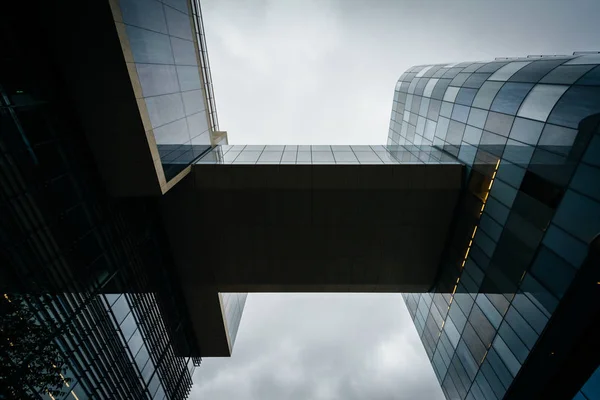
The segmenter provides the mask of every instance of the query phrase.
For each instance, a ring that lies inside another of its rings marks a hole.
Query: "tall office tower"
[[[465,187],[459,201],[436,283],[430,293],[402,295],[447,399],[531,399],[535,398],[586,399],[600,398],[600,374],[591,375],[599,364],[597,336],[599,326],[600,264],[600,129],[600,53],[575,53],[571,56],[531,56],[524,58],[499,58],[492,61],[413,67],[401,76],[396,87],[388,140],[388,146],[408,146],[416,149],[433,147],[465,164]]]
[[[125,0],[109,1],[14,4],[0,13],[1,50],[0,55],[0,283],[4,301],[12,301],[32,310],[49,335],[44,337],[61,353],[67,367],[62,397],[52,392],[36,395],[38,380],[28,381],[16,391],[15,398],[74,399],[184,399],[190,391],[194,367],[200,364],[200,352],[183,297],[160,216],[160,205],[153,193],[163,193],[195,156],[210,148],[212,141],[224,139],[219,136],[198,3],[185,1]],[[2,360],[5,370],[20,371],[29,360],[35,360],[36,348],[26,348],[32,355],[24,351]],[[234,336],[244,299],[234,298],[226,303]],[[0,394],[6,395],[3,375]]]

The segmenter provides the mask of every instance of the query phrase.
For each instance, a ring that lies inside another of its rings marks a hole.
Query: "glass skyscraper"
[[[90,122],[97,125],[104,119],[114,127],[104,132],[106,146],[126,151],[107,163],[132,162],[132,172],[144,168],[139,156],[150,152],[142,146],[132,153],[109,132],[132,138],[137,126],[131,125],[122,131],[117,127],[128,117],[149,119],[154,136],[145,133],[143,120],[138,118],[140,137],[158,144],[147,164],[159,166],[164,184],[188,165],[195,152],[210,150],[209,130],[218,131],[211,88],[201,84],[201,74],[210,81],[198,2],[116,1],[82,3],[66,1],[59,4],[17,4],[0,14],[0,36],[3,44],[0,59],[0,279],[4,302],[24,298],[23,304],[36,312],[37,322],[44,327],[66,364],[62,395],[51,392],[37,393],[36,382],[28,382],[15,394],[16,398],[61,399],[184,399],[190,392],[194,368],[200,364],[199,352],[176,275],[169,272],[174,265],[160,221],[160,211],[155,200],[148,197],[126,198],[113,195],[99,172],[98,162],[77,104],[96,114]],[[130,74],[139,76],[138,81],[122,80],[108,71],[115,67],[127,80]],[[3,364],[21,368],[18,359],[2,359]],[[130,46],[118,33],[129,33]],[[101,85],[109,90],[102,95],[98,89]],[[117,86],[131,96],[112,90]],[[118,174],[126,174],[126,168],[119,168]],[[126,98],[131,106],[122,107]]]
[[[523,58],[501,58],[491,61],[413,67],[401,76],[396,87],[387,146],[435,147],[466,165],[465,188],[454,218],[454,229],[442,258],[438,281],[430,293],[402,295],[447,399],[479,399],[534,398],[545,390],[548,398],[566,398],[578,381],[571,379],[581,364],[598,364],[597,352],[590,348],[581,352],[579,361],[568,360],[569,354],[598,318],[596,303],[585,304],[583,292],[597,291],[591,299],[598,300],[598,259],[589,254],[592,241],[600,232],[600,53],[577,53],[567,56],[531,56]],[[584,388],[578,398],[596,398],[598,391]],[[569,313],[578,315],[579,323],[567,324]],[[581,310],[589,307],[595,309],[588,314]],[[557,385],[570,388],[563,393]]]

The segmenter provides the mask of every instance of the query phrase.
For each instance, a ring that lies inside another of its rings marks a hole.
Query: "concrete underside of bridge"
[[[163,197],[163,216],[202,356],[228,356],[232,353],[218,292],[426,292],[433,286],[449,227],[463,182],[463,165],[457,164],[371,165],[193,165],[193,172]]]

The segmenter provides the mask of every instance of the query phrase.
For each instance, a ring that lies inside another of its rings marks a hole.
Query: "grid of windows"
[[[176,289],[176,278],[169,271],[172,264],[154,201],[146,199],[114,199],[107,194],[82,130],[72,111],[74,107],[50,61],[51,57],[41,43],[25,41],[26,47],[17,35],[5,37],[5,51],[0,55],[5,74],[0,77],[0,149],[0,164],[4,165],[0,179],[0,235],[2,241],[0,285],[8,296],[24,293],[47,293],[39,296],[29,296],[39,322],[53,332],[53,342],[61,351],[69,368],[65,377],[71,378],[65,399],[122,399],[185,398],[191,387],[191,373],[198,360],[174,356],[173,343],[177,341],[192,354],[198,354],[193,336],[182,296]],[[38,59],[34,63],[19,50],[30,47]],[[104,294],[128,291],[127,299]],[[46,394],[45,399],[60,398]]]
[[[244,145],[219,145],[196,162],[200,164],[334,164],[380,164],[457,163],[456,159],[431,146],[403,146],[335,145]],[[426,126],[424,130],[436,128]]]
[[[133,86],[147,134],[152,135],[157,146],[167,181],[207,150],[211,143],[210,131],[218,130],[218,124],[201,17],[198,3],[185,0],[119,0],[111,5],[115,15],[115,23],[123,41],[127,41],[123,48]]]
[[[600,110],[600,84],[595,76],[599,61],[597,53],[570,56],[529,58],[454,65],[438,65],[439,78],[416,77],[425,67],[415,67],[404,73],[396,86],[387,145],[429,145],[457,158],[468,166],[467,189],[456,218],[456,235],[446,249],[439,282],[434,293],[402,295],[447,399],[502,399],[533,348],[586,256],[589,242],[600,232],[600,199],[597,182],[600,178],[600,132],[597,127]],[[420,118],[436,126],[432,135],[419,127]],[[411,89],[419,79],[426,80],[422,95]]]

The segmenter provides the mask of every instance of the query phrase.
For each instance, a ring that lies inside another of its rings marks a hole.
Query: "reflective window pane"
[[[480,293],[476,298],[476,302],[491,323],[496,329],[499,327],[502,320],[502,317],[490,301],[484,294]]]
[[[577,82],[577,84],[584,85],[593,85],[600,86],[600,66],[596,66],[594,69],[589,72],[581,79]]]
[[[445,101],[443,103],[442,101],[442,106],[440,111],[440,115],[446,117],[450,117],[452,112],[453,104]]]
[[[456,104],[453,108],[452,115],[451,119],[456,120],[465,123],[466,123],[468,118],[469,112],[469,107],[461,105]]]
[[[432,120],[437,121],[438,118],[440,113],[441,105],[441,101],[432,99],[431,101],[430,99],[430,104],[429,109],[427,114],[427,118]]]
[[[170,64],[174,64],[173,53],[171,47],[171,43],[168,36],[163,34],[127,25],[126,26],[127,34],[134,61],[137,63],[147,63]]]
[[[523,363],[527,357],[529,353],[529,351],[525,345],[520,339],[514,331],[508,324],[509,323],[504,322],[501,326],[499,330],[499,334],[503,340],[510,349],[520,363]]]
[[[435,86],[433,91],[431,97],[435,99],[442,100],[446,91],[446,90],[450,83],[450,79],[440,79]]]
[[[136,329],[137,325],[134,318],[132,313],[129,313],[127,317],[121,322],[120,327],[121,331],[122,331],[126,341],[128,341]]]
[[[598,226],[600,226],[600,204],[585,196],[579,194],[569,189],[564,196],[562,201],[556,213],[554,221],[557,225],[586,243],[589,243],[598,233]]]
[[[425,97],[431,97],[432,94],[435,87],[439,80],[440,79],[430,79],[427,84],[424,90],[423,95]]]
[[[476,108],[471,108],[469,115],[468,122],[468,124],[479,128],[484,128],[488,113],[487,111]]]
[[[433,66],[427,66],[422,69],[417,73],[416,77],[422,77],[426,72],[430,70]]]
[[[451,144],[455,145],[459,145],[462,139],[465,128],[465,124],[452,120],[450,122],[448,132],[446,136],[446,141]]]
[[[447,71],[443,76],[443,78],[453,78],[457,76],[462,70],[462,68],[451,68],[447,70]]]
[[[430,99],[424,97],[421,102],[419,111],[419,115],[426,117],[429,107],[429,105]]]
[[[564,60],[539,60],[533,62],[516,72],[509,80],[517,82],[530,82],[534,83],[538,82],[541,78],[553,69],[558,66],[564,62]]]
[[[180,65],[197,65],[198,61],[196,57],[196,51],[194,47],[194,42],[187,40],[181,39],[171,36],[171,46],[173,49],[173,55],[175,58],[175,64]]]
[[[502,86],[502,82],[485,82],[478,92],[473,102],[473,107],[476,107],[484,109],[489,109],[495,96]]]
[[[469,317],[469,321],[483,343],[487,345],[491,343],[496,331],[485,315],[483,313],[479,307],[476,304],[472,309]]]
[[[495,72],[502,67],[508,63],[506,62],[491,62],[484,65],[477,70],[478,73],[493,73]]]
[[[549,124],[546,124],[545,126],[538,144],[540,146],[544,146],[544,149],[550,151],[560,153],[565,155],[569,153],[577,135],[578,131],[574,129],[567,128]]]
[[[410,94],[414,94],[416,87],[419,81],[419,79],[413,79],[410,84],[409,88],[408,89],[408,93]]]
[[[552,252],[542,246],[531,268],[531,273],[559,299],[563,296],[566,290],[575,276],[575,269]]]
[[[520,363],[500,336],[496,336],[494,341],[493,346],[506,366],[514,377],[519,371],[521,366]]]
[[[503,136],[508,136],[511,129],[514,118],[510,115],[502,114],[494,112],[489,112],[487,120],[485,126],[485,130],[496,133]]]
[[[415,95],[419,95],[420,96],[422,95],[428,80],[427,78],[421,78],[418,83],[415,89]]]
[[[521,118],[516,118],[513,125],[512,129],[510,132],[510,138],[517,140],[521,142],[530,144],[535,145],[540,137],[544,124],[539,122]]]
[[[283,152],[271,151],[263,151],[258,160],[258,163],[265,162],[277,162],[281,161],[281,158],[283,154]]]
[[[140,350],[135,356],[135,362],[140,370],[141,371],[143,371],[146,364],[149,359],[149,355],[145,345],[143,345]]]
[[[593,67],[589,65],[566,65],[564,66],[560,66],[554,69],[541,79],[540,83],[563,84],[572,84],[576,82],[579,78]]]
[[[590,115],[600,112],[600,87],[590,86],[571,86],[564,94],[551,112],[548,122],[573,128],[577,128],[581,120]]]
[[[540,309],[533,304],[527,297],[526,295],[521,293],[517,293],[513,299],[512,306],[514,306],[532,328],[536,331],[538,335],[542,332],[548,320],[548,318],[542,313]]]
[[[476,146],[478,145],[482,134],[482,129],[473,127],[471,126],[467,126],[465,130],[464,136],[463,139],[464,141]]]
[[[145,99],[146,104],[150,120],[154,129],[165,124],[185,117],[182,98],[181,94],[176,93],[174,94],[164,95],[152,97]]]
[[[514,115],[517,111],[523,100],[532,87],[532,84],[522,83],[515,83],[509,82],[502,87],[496,96],[491,106],[491,110],[503,113]]]
[[[204,101],[204,97],[202,91],[203,90],[190,90],[192,91],[182,92],[182,96],[186,115],[191,115],[199,112],[205,109]]]
[[[466,80],[467,80],[470,75],[469,73],[459,73],[451,82],[450,84],[453,86],[462,86]]]
[[[187,2],[186,0],[163,0],[163,4],[164,3],[178,10],[187,14],[188,13]]]
[[[514,74],[519,70],[529,64],[531,62],[525,61],[519,61],[515,62],[512,62],[504,66],[495,72],[489,79],[491,81],[506,81]]]
[[[136,68],[138,76],[142,89],[143,96],[146,97],[172,93],[179,92],[179,83],[177,77],[176,67],[172,65],[146,64],[137,63]]]
[[[546,121],[555,104],[568,88],[569,86],[537,84],[531,91],[519,109],[518,116],[541,121]]]
[[[456,87],[450,86],[452,87],[448,87],[444,96],[443,100],[447,102],[454,102],[458,93],[459,89],[460,88]]]
[[[120,324],[127,315],[128,314],[130,310],[129,306],[126,301],[125,295],[121,295],[118,299],[112,306],[112,311],[115,316],[118,325],[119,324]]]
[[[186,143],[190,141],[190,136],[186,119],[179,119],[179,120],[166,124],[153,130],[155,138],[157,144],[182,144]]]
[[[358,162],[358,160],[353,152],[334,152],[334,157],[336,162],[340,163],[347,162]]]
[[[565,64],[570,65],[581,65],[596,64],[600,64],[600,54],[590,54],[588,55],[582,55],[573,59],[572,59],[565,63]]]
[[[186,91],[198,89],[201,89],[201,83],[197,66],[177,66],[177,74],[180,86],[180,91]]]
[[[463,85],[463,87],[470,88],[476,88],[474,89],[480,88],[483,84],[490,76],[490,74],[474,73],[467,79]]]
[[[582,264],[587,254],[587,246],[583,243],[556,226],[551,224],[544,238],[543,243],[572,264],[573,266],[578,267]]]
[[[474,72],[476,71],[484,65],[484,63],[474,63],[464,68],[462,72],[466,72],[464,73],[470,72]]]
[[[600,169],[583,164],[580,164],[571,182],[571,188],[595,199],[600,202],[600,185],[596,183],[600,182]]]
[[[121,0],[119,4],[124,23],[166,34],[167,30],[166,22],[163,10],[162,4],[154,0]]]
[[[191,27],[191,22],[189,16],[181,12],[169,7],[164,8],[167,24],[168,30],[170,35],[189,40],[193,40],[192,32]]]
[[[471,105],[475,96],[477,92],[477,90],[476,89],[464,88],[464,87],[460,89],[456,98],[456,103],[459,104],[469,106]]]
[[[511,306],[505,316],[505,321],[507,321],[512,329],[519,337],[526,346],[530,349],[532,348],[537,340],[538,336],[532,328],[515,308]]]

